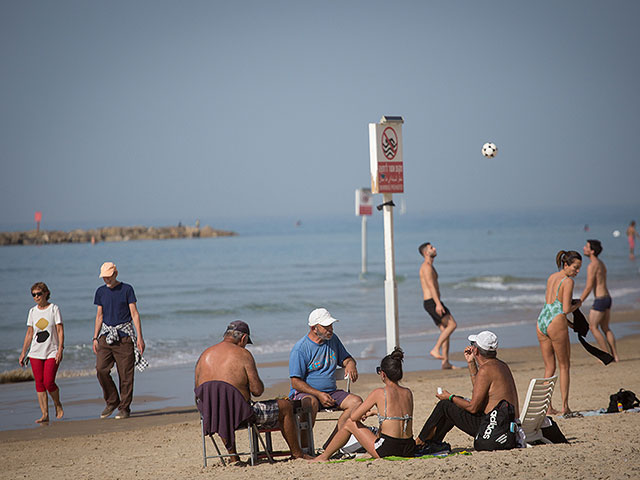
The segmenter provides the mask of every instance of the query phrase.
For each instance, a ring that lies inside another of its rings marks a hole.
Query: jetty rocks
[[[151,227],[139,226],[129,227],[105,227],[89,230],[77,229],[69,232],[61,231],[54,231],[36,230],[16,232],[0,232],[0,246],[11,245],[28,245],[72,243],[111,242],[145,240],[191,238],[206,238],[232,236],[238,235],[233,231],[216,230],[209,226],[205,226],[201,228],[188,226]]]

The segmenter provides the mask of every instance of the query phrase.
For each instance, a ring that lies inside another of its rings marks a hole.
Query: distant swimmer
[[[438,280],[438,274],[433,265],[434,260],[437,254],[436,248],[428,242],[419,246],[419,253],[425,258],[420,268],[420,279],[423,292],[423,306],[441,332],[439,338],[430,353],[432,357],[442,360],[442,369],[447,369],[456,368],[449,361],[449,355],[450,337],[457,325],[453,317],[448,309],[441,301]]]
[[[605,265],[598,257],[602,250],[601,242],[597,240],[588,240],[583,249],[584,255],[589,258],[590,263],[587,269],[587,278],[585,288],[581,295],[580,299],[583,303],[589,295],[592,290],[595,298],[589,316],[589,327],[602,351],[609,351],[617,363],[619,360],[613,333],[609,328],[610,316],[612,301],[606,283],[607,270]],[[602,334],[598,327],[602,330]]]
[[[634,259],[635,257],[634,251],[635,247],[635,239],[636,237],[640,238],[640,236],[636,230],[635,226],[636,224],[635,220],[632,220],[627,228],[626,233],[628,238],[629,248],[629,255],[630,259]]]

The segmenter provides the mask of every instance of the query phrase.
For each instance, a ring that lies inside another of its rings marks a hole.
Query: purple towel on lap
[[[221,381],[208,381],[194,389],[197,401],[197,407],[202,415],[205,434],[210,435],[216,433],[222,438],[227,448],[235,448],[235,431],[244,423],[253,416],[253,410],[237,388],[228,383]]]

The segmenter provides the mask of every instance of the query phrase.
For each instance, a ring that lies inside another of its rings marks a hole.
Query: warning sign
[[[396,131],[392,127],[388,127],[383,130],[381,138],[381,144],[383,152],[386,158],[390,161],[394,159],[398,151],[398,137]]]
[[[370,216],[373,212],[373,199],[371,191],[369,188],[362,188],[356,190],[356,215],[359,216],[366,215]]]
[[[404,189],[403,181],[404,179],[402,148],[402,122],[384,122],[386,123],[369,124],[370,144],[370,158],[372,186],[371,190],[373,194],[380,193],[403,193]]]

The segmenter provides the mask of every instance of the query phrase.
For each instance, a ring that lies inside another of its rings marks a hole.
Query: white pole
[[[367,216],[362,214],[362,230],[361,228],[362,233],[361,238],[362,238],[361,243],[362,261],[361,265],[362,265],[361,271],[363,275],[367,273]]]
[[[390,205],[384,205],[384,233],[385,265],[386,277],[384,283],[387,351],[389,355],[399,344],[398,334],[399,330],[397,296],[397,286],[395,276],[395,267],[393,237],[393,207]],[[383,202],[388,203],[392,202],[392,194],[386,192],[383,196]]]

